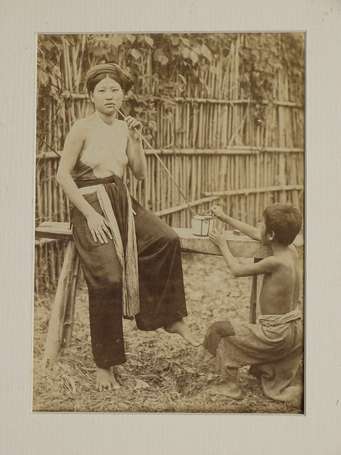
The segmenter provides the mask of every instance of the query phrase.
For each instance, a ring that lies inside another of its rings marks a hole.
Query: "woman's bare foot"
[[[165,328],[166,331],[170,333],[176,333],[183,337],[187,342],[196,347],[201,345],[203,343],[193,335],[190,330],[186,323],[182,320],[179,320],[170,325],[166,327]]]
[[[98,391],[109,390],[113,390],[119,388],[120,386],[110,368],[108,369],[104,369],[97,367],[96,368],[96,388]]]
[[[237,383],[226,382],[226,383],[211,386],[206,390],[210,393],[214,394],[223,395],[227,397],[232,398],[236,400],[240,400],[243,399],[243,393],[241,389]]]

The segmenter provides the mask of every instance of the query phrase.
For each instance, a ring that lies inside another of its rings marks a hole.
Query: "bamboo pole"
[[[39,163],[37,168],[36,175],[36,194],[37,212],[36,216],[38,219],[39,224],[42,220],[43,222],[42,209],[42,198],[41,177],[42,167],[41,163]]]

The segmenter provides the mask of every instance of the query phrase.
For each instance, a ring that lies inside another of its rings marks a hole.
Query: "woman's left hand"
[[[127,116],[125,119],[125,120],[127,124],[129,129],[135,129],[139,132],[141,132],[142,128],[142,123],[131,116]]]

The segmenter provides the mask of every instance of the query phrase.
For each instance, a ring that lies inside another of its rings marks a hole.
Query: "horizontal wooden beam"
[[[252,239],[243,235],[234,233],[234,231],[225,231],[224,235],[231,252],[235,257],[248,258],[256,257],[261,258],[271,255],[271,249]],[[208,237],[200,237],[193,235],[191,229],[183,228],[175,228],[175,230],[179,236],[182,250],[186,252],[199,253],[209,255],[221,255],[220,249],[216,246],[213,243]]]
[[[271,250],[260,243],[250,238],[232,231],[225,231],[224,235],[231,251],[234,256],[246,258],[257,257],[262,258],[271,254]],[[187,228],[174,228],[180,239],[182,251],[188,252],[215,255],[220,255],[220,250],[210,241],[208,237],[200,237],[193,235],[192,230]],[[36,228],[36,238],[41,240],[42,238],[72,240],[72,235],[69,223],[61,222],[44,222]],[[299,247],[303,246],[303,236],[298,236],[294,244]]]
[[[214,192],[203,192],[202,194],[204,197],[198,200],[192,201],[187,204],[183,204],[169,208],[160,210],[155,212],[156,215],[161,217],[176,213],[188,209],[190,205],[190,207],[194,207],[219,200],[222,196],[233,196],[240,195],[247,196],[251,194],[271,193],[281,191],[297,191],[301,192],[305,189],[303,185],[289,185],[285,186],[274,186],[259,188],[247,189],[229,190]]]
[[[202,103],[215,104],[225,105],[242,104],[256,104],[267,105],[272,104],[277,106],[281,106],[293,108],[303,108],[302,104],[286,100],[275,100],[271,102],[267,101],[260,101],[244,99],[227,99],[207,98],[185,97],[170,97],[150,95],[134,95],[139,100],[155,100],[167,103],[175,104],[177,102],[186,103],[197,103],[204,104]],[[79,100],[90,99],[86,93],[71,93],[67,91],[61,94],[63,98],[70,99]]]
[[[198,103],[202,104],[206,103],[210,104],[229,105],[239,104],[246,105],[250,104],[255,105],[255,104],[266,105],[271,105],[293,108],[297,108],[302,109],[303,105],[298,103],[285,100],[261,101],[252,100],[244,99],[237,99],[233,100],[209,98],[196,98],[178,97],[172,98],[177,102],[181,102]],[[167,99],[163,98],[164,101],[167,102]]]
[[[68,240],[72,240],[72,233],[70,223],[66,222],[43,222],[35,228],[35,235],[36,239],[47,239]]]
[[[149,155],[157,153],[161,156],[164,155],[206,155],[215,156],[220,155],[224,156],[229,155],[252,155],[264,153],[304,153],[304,148],[294,148],[272,147],[256,148],[258,147],[244,146],[235,146],[221,149],[217,148],[208,148],[204,149],[196,148],[187,148],[181,149],[177,148],[157,149],[145,149],[145,154]]]
[[[206,197],[225,196],[244,195],[246,196],[250,194],[265,193],[269,192],[284,191],[302,191],[305,187],[302,185],[280,185],[276,186],[272,186],[260,188],[241,189],[235,190],[228,190],[212,192],[203,192],[202,195]]]
[[[161,156],[176,155],[194,155],[198,156],[203,155],[217,156],[242,155],[254,155],[264,153],[304,153],[304,148],[266,147],[238,146],[220,149],[214,148],[210,149],[190,148],[178,149],[180,148],[154,149],[145,149],[145,155],[152,155],[156,153]],[[62,151],[49,151],[47,152],[42,152],[36,155],[36,160],[45,159],[58,159]]]
[[[201,199],[190,202],[188,204],[184,204],[165,209],[158,211],[155,212],[156,215],[161,217],[164,216],[179,212],[180,211],[188,209],[190,205],[190,207],[196,207],[196,206],[215,201],[219,199],[219,196],[213,196],[209,197],[205,197]]]

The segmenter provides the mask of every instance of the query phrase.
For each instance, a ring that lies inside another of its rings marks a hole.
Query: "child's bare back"
[[[291,245],[283,248],[283,251],[273,253],[274,265],[273,272],[264,275],[262,287],[259,300],[261,314],[284,314],[290,312],[296,308],[299,291],[299,280],[298,255],[294,246]]]

